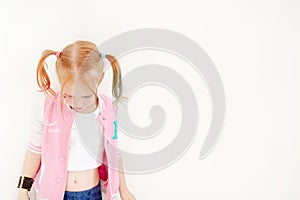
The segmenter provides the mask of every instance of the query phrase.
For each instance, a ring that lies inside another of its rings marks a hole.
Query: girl
[[[108,200],[116,199],[119,190],[122,200],[136,200],[127,188],[123,168],[121,154],[117,147],[117,122],[116,118],[117,110],[116,104],[122,99],[122,89],[121,72],[119,64],[115,57],[101,53],[93,43],[81,40],[68,45],[60,52],[45,50],[40,59],[37,69],[37,82],[45,96],[43,103],[43,113],[38,127],[34,129],[34,136],[29,143],[18,185],[18,200],[29,200],[29,190],[34,187],[36,199],[59,200],[77,199],[88,200],[102,200],[101,189],[104,189]],[[105,58],[110,62],[113,73],[112,93],[115,98],[114,103],[111,98],[98,92],[98,88],[104,77],[103,62]],[[57,55],[56,72],[60,85],[60,91],[56,92],[50,87],[50,79],[44,67],[46,58],[51,55]],[[105,181],[102,188],[100,180]]]

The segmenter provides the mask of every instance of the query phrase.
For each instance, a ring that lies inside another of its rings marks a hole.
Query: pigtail
[[[122,100],[122,99],[126,99],[127,100],[128,98],[122,96],[123,92],[122,80],[121,71],[120,65],[118,61],[114,56],[105,54],[105,58],[106,58],[109,60],[112,67],[113,73],[112,90],[112,94],[114,98],[115,96],[115,101],[112,103],[114,104]]]
[[[38,86],[42,89],[37,92],[44,92],[48,97],[52,97],[55,95],[55,91],[50,87],[50,79],[45,69],[45,65],[48,67],[47,63],[45,61],[48,57],[49,56],[53,54],[55,55],[56,52],[51,50],[47,50],[43,51],[42,55],[38,63],[38,66],[36,72],[36,77]]]

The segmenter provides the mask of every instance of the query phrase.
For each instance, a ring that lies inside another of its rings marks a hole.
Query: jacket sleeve
[[[118,127],[118,105],[116,104],[112,104],[113,116],[113,120],[115,121],[117,128],[116,126],[117,130],[117,135],[121,135],[119,134],[121,133]],[[122,157],[122,154],[120,149],[118,147],[118,157]],[[116,100],[114,99],[114,97],[112,101]]]
[[[38,94],[36,107],[34,107],[34,111],[33,113],[34,115],[31,122],[31,132],[27,147],[28,150],[32,152],[37,154],[41,154],[41,144],[43,131],[44,115],[44,106],[45,98],[44,94]]]

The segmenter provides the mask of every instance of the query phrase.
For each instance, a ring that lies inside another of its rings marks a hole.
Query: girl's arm
[[[37,154],[32,152],[28,150],[27,150],[24,161],[23,165],[22,174],[20,175],[33,178],[35,175],[36,174],[41,162],[41,154]]]
[[[122,199],[123,200],[136,200],[134,196],[128,189],[126,183],[125,176],[123,170],[123,163],[121,155],[118,159],[119,169],[119,178],[120,176],[119,181],[119,192]]]
[[[37,171],[39,168],[41,161],[41,154],[37,154],[27,150],[24,161],[21,176],[24,176],[33,178],[37,172]],[[28,189],[18,188],[18,199],[24,199],[24,197],[27,197],[28,199]]]
[[[45,95],[43,94],[38,93],[37,99],[36,104],[37,105],[34,112],[34,117],[31,124],[32,128],[32,132],[30,138],[28,142],[28,148],[24,159],[22,172],[21,172],[20,176],[24,176],[33,178],[36,174],[39,167],[41,163],[41,143],[43,131],[43,124],[44,118],[43,114],[45,98]],[[18,188],[18,199],[29,199],[28,196],[28,190],[26,189]]]
[[[120,157],[118,158],[119,170],[119,178],[120,176],[119,180],[120,178],[119,183],[120,183],[119,186],[119,190],[124,189],[122,188],[126,188],[126,183],[125,176],[123,170],[123,164],[122,157]]]

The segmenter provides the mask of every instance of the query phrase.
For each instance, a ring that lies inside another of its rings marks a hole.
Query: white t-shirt
[[[79,171],[97,168],[101,165],[102,161],[103,145],[103,138],[102,129],[100,125],[97,120],[97,116],[102,112],[102,108],[104,107],[104,103],[101,97],[99,97],[99,105],[95,111],[91,113],[85,114],[79,113],[75,111],[74,122],[73,120],[72,129],[70,135],[69,151],[68,162],[68,171]],[[32,123],[32,133],[30,139],[28,143],[28,150],[34,153],[41,154],[41,143],[43,131],[43,127],[44,117],[43,113],[44,109],[44,102],[46,97],[44,96],[40,98],[35,113],[34,119]],[[118,148],[118,155],[120,158],[121,153]]]

